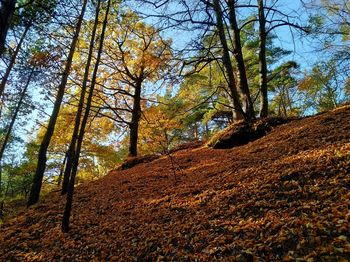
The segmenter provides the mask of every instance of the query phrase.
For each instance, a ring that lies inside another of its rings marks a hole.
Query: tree
[[[266,51],[266,42],[267,38],[266,27],[266,21],[264,5],[263,0],[258,0],[259,33],[260,38],[259,47],[259,66],[260,88],[260,109],[259,111],[260,117],[267,117],[268,115],[268,95],[267,78],[267,74]]]
[[[88,53],[82,84],[78,107],[75,120],[74,128],[71,140],[66,156],[66,163],[62,185],[61,194],[65,194],[67,191],[70,177],[72,169],[73,160],[76,152],[75,151],[76,143],[78,136],[79,128],[80,126],[82,113],[85,100],[86,89],[87,87],[90,70],[91,61],[94,49],[94,45],[97,27],[98,26],[100,9],[100,0],[96,3],[95,19],[92,30]]]
[[[255,117],[254,109],[252,99],[251,99],[246,70],[242,49],[241,38],[241,29],[238,24],[236,13],[236,9],[237,1],[233,0],[228,0],[227,5],[228,5],[229,15],[228,13],[231,28],[233,32],[233,36],[232,44],[233,54],[236,61],[239,74],[239,88],[241,92],[243,107],[246,116],[245,117],[247,121],[254,119]]]
[[[186,90],[186,95],[192,89],[199,90],[201,89],[204,95],[199,95],[197,101],[207,101],[213,101],[212,105],[207,108],[209,110],[202,116],[208,121],[214,120],[213,117],[217,119],[216,123],[220,122],[224,124],[230,121],[227,113],[230,108],[230,104],[225,91],[226,87],[225,83],[227,76],[219,69],[225,67],[221,62],[220,55],[222,49],[220,40],[215,31],[211,34],[207,34],[202,40],[202,48],[196,57],[203,57],[208,56],[207,60],[194,64],[192,72],[196,72],[186,76],[183,85],[184,89],[180,89],[182,92]],[[246,72],[246,76],[249,86],[251,96],[254,97],[254,107],[259,108],[259,102],[257,99],[261,93],[261,78],[259,74],[261,62],[261,45],[259,31],[259,22],[254,15],[240,22],[245,27],[240,33],[240,43]],[[265,72],[267,90],[272,90],[273,88],[271,80],[283,73],[286,69],[294,67],[295,63],[290,62],[280,63],[291,52],[275,46],[274,41],[276,37],[270,31],[265,37],[263,61],[265,65],[269,64],[270,70]],[[237,67],[233,62],[232,68],[234,76],[239,75]],[[207,53],[207,49],[212,51]],[[207,89],[206,93],[203,89]],[[271,95],[270,99],[274,99]],[[200,102],[196,104],[200,106]],[[185,94],[184,99],[187,99]],[[192,79],[192,81],[186,81]],[[195,105],[191,105],[195,108]]]
[[[331,60],[324,62],[319,62],[310,70],[304,73],[304,76],[298,84],[299,90],[303,92],[305,96],[305,110],[320,112],[333,109],[337,107],[340,103],[346,101],[348,97],[345,92],[344,84],[342,80],[342,77],[337,70],[336,61]]]
[[[26,150],[23,156],[21,163],[16,163],[13,159],[2,167],[3,176],[2,185],[2,191],[0,191],[0,220],[4,218],[11,210],[5,207],[8,202],[15,201],[22,203],[23,200],[26,201],[31,185],[32,177],[35,171],[35,165],[36,167],[35,159],[36,155],[35,154],[38,149],[36,143],[29,142],[26,146]]]
[[[1,184],[1,164],[4,152],[10,137],[13,127],[18,115],[20,109],[21,109],[24,98],[27,92],[27,90],[34,74],[34,68],[32,68],[29,74],[28,78],[22,91],[20,94],[20,97],[17,105],[14,112],[10,123],[5,137],[0,149],[0,186]]]
[[[205,36],[210,36],[215,41],[205,49],[207,54],[211,54],[217,47],[214,37],[219,36],[222,55],[220,59],[223,65],[226,80],[228,85],[231,90],[230,94],[232,102],[236,115],[249,121],[255,118],[254,101],[252,94],[253,89],[247,75],[248,71],[244,55],[242,40],[246,27],[255,22],[259,22],[259,39],[260,43],[259,54],[260,67],[259,71],[260,79],[260,116],[265,117],[268,113],[268,69],[269,65],[266,56],[266,48],[268,36],[272,32],[279,27],[285,26],[304,31],[308,31],[306,27],[298,25],[296,18],[290,13],[284,12],[278,8],[277,1],[273,1],[268,5],[266,1],[258,0],[255,5],[252,1],[219,0],[201,1],[189,1],[185,0],[171,1],[162,1],[140,0],[140,2],[144,2],[151,5],[160,11],[149,12],[151,16],[160,17],[166,22],[168,27],[174,27],[196,32],[201,36],[193,40],[190,51],[191,53],[194,48],[204,48],[197,42]],[[206,55],[197,57],[194,61],[187,64],[204,64],[214,60]]]
[[[77,183],[95,179],[101,176],[109,171],[109,169],[113,168],[118,159],[114,145],[109,144],[116,140],[110,137],[116,137],[116,128],[113,121],[105,117],[98,117],[94,114],[89,116],[87,129],[84,136],[84,143],[81,150],[80,165],[78,174]],[[63,172],[61,175],[62,163],[64,163],[71,140],[74,129],[77,107],[77,102],[72,98],[63,105],[60,111],[57,121],[56,126],[48,151],[48,159],[46,171],[48,177],[56,183],[62,182]],[[40,142],[45,133],[45,126],[42,126],[39,130],[34,141],[36,143]]]
[[[350,37],[350,14],[349,1],[345,0],[336,0],[310,1],[303,1],[304,5],[310,13],[311,32],[314,39],[318,41],[314,49],[320,56],[328,58],[324,60],[315,62],[314,67],[311,71],[306,73],[306,75],[318,75],[315,80],[316,82],[322,79],[323,84],[320,85],[326,90],[319,90],[317,96],[323,93],[324,97],[329,97],[316,107],[327,109],[349,98],[347,94],[349,79],[349,69],[350,55],[349,51]],[[310,104],[320,102],[324,99],[313,101],[310,99]],[[315,91],[315,84],[309,87]],[[322,68],[325,71],[316,72]],[[343,95],[343,99],[339,98]]]
[[[0,58],[1,58],[4,48],[6,38],[8,30],[9,29],[11,20],[13,15],[15,11],[16,0],[4,0],[0,2],[1,3],[0,10]]]
[[[3,138],[0,150],[0,195],[2,192],[2,175],[3,159],[5,150],[10,142],[16,120],[18,120],[18,116],[21,110],[23,110],[23,104],[26,102],[25,99],[28,94],[28,89],[36,73],[37,69],[45,64],[45,58],[41,56],[40,58],[33,52],[27,62],[27,66],[30,67],[29,72],[25,71],[21,78],[25,79],[23,88],[20,92],[18,101],[15,107],[11,116],[10,122],[6,128],[6,133],[4,138]]]
[[[267,117],[269,108],[268,103],[268,73],[266,53],[267,38],[270,33],[275,29],[282,26],[285,26],[306,32],[310,32],[306,26],[301,26],[296,23],[291,21],[289,13],[288,15],[279,10],[275,6],[277,1],[269,6],[266,3],[265,5],[263,0],[257,0],[258,13],[259,29],[259,36],[260,40],[259,49],[259,58],[260,96],[260,117]]]
[[[221,69],[221,65],[214,61],[204,67],[200,72],[186,76],[174,98],[177,102],[183,104],[178,117],[182,117],[181,121],[185,129],[181,132],[187,135],[189,140],[193,137],[201,139],[208,137],[210,133],[216,130],[227,126],[233,120],[232,107],[230,103],[230,92],[227,88],[224,76]]]
[[[79,135],[77,141],[76,151],[74,155],[71,177],[68,186],[66,203],[64,213],[63,215],[61,228],[63,232],[69,232],[69,223],[71,212],[74,192],[75,180],[79,163],[79,158],[85,132],[85,130],[90,111],[93,95],[96,82],[97,74],[103,49],[103,45],[108,21],[108,17],[110,9],[111,4],[111,0],[108,0],[100,38],[98,50],[91,81],[91,84],[87,100],[84,114],[79,132]]]
[[[153,153],[162,154],[166,154],[168,150],[177,145],[184,140],[182,135],[185,130],[181,120],[183,109],[183,103],[176,97],[171,98],[168,94],[163,97],[158,97],[159,104],[151,105],[150,107],[144,108],[141,120],[140,121],[140,129],[138,143],[139,152],[145,155]]]
[[[0,85],[0,97],[1,97],[5,89],[5,87],[6,85],[11,72],[14,66],[18,55],[27,34],[31,26],[31,23],[28,23],[25,27],[24,31],[12,55],[9,63],[5,72],[5,73],[2,78]]]
[[[291,117],[300,116],[304,113],[302,109],[301,100],[302,102],[302,95],[298,88],[298,80],[296,76],[298,74],[299,66],[294,62],[290,61],[279,66],[269,75],[268,80],[268,87],[269,91],[273,94],[273,98],[270,101],[269,114],[274,115],[285,118]]]
[[[56,0],[42,1],[44,0],[37,0],[35,1],[31,1],[28,3],[23,3],[19,1],[22,7],[14,9],[15,16],[12,20],[11,27],[21,30],[23,27],[23,31],[15,48],[11,53],[10,59],[0,83],[0,98],[3,94],[9,78],[10,74],[14,67],[19,54],[31,29],[34,27],[38,30],[38,27],[44,25],[48,23],[55,9],[56,5]],[[4,8],[6,5],[6,1],[4,1]]]
[[[106,72],[112,72],[113,78],[111,79],[117,88],[109,89],[105,87],[106,92],[112,93],[112,102],[104,105],[115,113],[117,120],[121,120],[129,126],[129,156],[135,156],[138,154],[137,149],[139,127],[142,111],[142,93],[145,89],[147,84],[155,83],[165,77],[166,72],[170,69],[170,62],[172,57],[172,53],[170,47],[171,41],[162,38],[160,34],[159,30],[140,21],[138,17],[133,13],[127,12],[117,26],[114,27],[112,31],[108,31],[110,41],[106,41],[105,56],[110,61],[105,61],[106,66],[102,69]],[[121,110],[131,115],[130,120],[120,117]],[[127,107],[122,105],[123,101],[126,101]],[[120,106],[113,106],[113,104],[121,104]]]
[[[231,91],[231,96],[233,103],[234,117],[238,120],[246,117],[244,112],[239,99],[239,95],[236,86],[236,82],[234,76],[233,66],[232,65],[228,46],[227,41],[227,37],[226,37],[224,24],[222,11],[219,0],[213,0],[213,6],[215,11],[217,22],[216,20],[216,25],[220,39],[223,54],[222,59],[224,66],[226,70],[226,74],[228,85]]]
[[[54,106],[47,128],[45,135],[41,144],[40,149],[38,155],[38,163],[31,190],[27,205],[28,207],[38,202],[44,173],[45,171],[47,158],[46,155],[49,144],[54,131],[56,122],[64,94],[69,74],[73,60],[73,57],[78,39],[81,27],[87,4],[87,0],[84,0],[83,4],[76,26],[73,38],[71,43],[68,57],[66,63],[65,67],[59,87],[57,92]]]

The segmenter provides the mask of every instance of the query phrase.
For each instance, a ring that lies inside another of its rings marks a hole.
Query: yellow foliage
[[[139,142],[139,150],[141,154],[157,153],[161,153],[167,150],[172,142],[171,132],[177,129],[181,129],[181,125],[179,121],[175,118],[170,118],[160,107],[154,106],[149,108],[144,112],[144,116],[140,123]]]

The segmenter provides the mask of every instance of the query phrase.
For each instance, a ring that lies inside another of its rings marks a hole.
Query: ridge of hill
[[[350,106],[345,106],[332,111],[281,125],[259,140],[231,149],[196,148],[177,151],[170,157],[164,156],[149,163],[143,163],[125,171],[113,171],[100,180],[82,185],[77,188],[73,208],[71,231],[66,234],[59,232],[65,198],[56,193],[9,221],[0,230],[0,261],[12,260],[43,261],[51,260],[76,261],[189,261],[193,260],[266,261],[350,261]]]

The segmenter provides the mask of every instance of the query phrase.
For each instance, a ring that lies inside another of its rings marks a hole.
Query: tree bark
[[[12,70],[15,64],[18,54],[22,47],[22,45],[29,30],[32,24],[31,25],[31,22],[27,24],[23,33],[15,49],[8,66],[7,67],[0,84],[0,97],[2,96],[9,77]]]
[[[95,19],[89,46],[88,56],[86,64],[85,69],[82,85],[81,93],[80,97],[77,111],[75,119],[75,123],[73,132],[67,155],[66,167],[65,167],[62,185],[61,194],[63,195],[67,193],[69,181],[71,174],[73,161],[75,153],[76,142],[78,137],[78,135],[85,99],[86,90],[88,81],[91,63],[94,47],[95,38],[96,34],[100,9],[100,0],[98,0],[96,8]]]
[[[258,0],[259,18],[259,33],[260,37],[259,50],[259,73],[260,81],[259,86],[260,84],[260,111],[259,113],[260,117],[267,117],[268,115],[268,86],[267,73],[266,50],[266,40],[267,36],[266,29],[266,20],[265,16],[263,0]]]
[[[46,156],[49,145],[52,137],[59,112],[60,108],[62,102],[72,63],[73,57],[78,39],[80,33],[81,27],[87,4],[87,0],[84,0],[80,15],[77,22],[75,32],[71,44],[69,53],[66,64],[56,97],[53,110],[50,118],[46,132],[40,146],[38,157],[38,162],[31,189],[29,197],[27,204],[28,207],[38,202],[42,184],[42,182],[46,166],[47,156]]]
[[[239,88],[241,92],[242,98],[243,109],[245,113],[246,120],[251,120],[255,118],[254,108],[250,94],[250,93],[246,71],[243,54],[242,50],[242,46],[240,36],[240,30],[237,22],[235,5],[234,0],[228,0],[229,10],[229,17],[231,28],[233,32],[233,54],[236,61],[239,75]]]
[[[0,11],[0,57],[1,59],[4,50],[7,33],[11,22],[11,20],[15,10],[16,0],[2,0],[2,5]]]
[[[130,125],[130,137],[129,152],[129,156],[133,157],[138,155],[137,154],[137,149],[138,135],[139,123],[141,116],[141,103],[140,105],[141,99],[141,87],[142,80],[140,80],[135,86],[135,93],[133,97],[134,100],[132,113],[132,117]]]
[[[61,228],[62,232],[69,232],[69,224],[72,207],[74,190],[75,180],[77,172],[79,162],[79,158],[84,136],[86,126],[91,108],[91,104],[95,87],[100,60],[103,49],[103,45],[108,19],[109,9],[110,11],[111,0],[108,0],[107,5],[105,17],[103,23],[102,29],[96,61],[92,77],[91,84],[84,114],[79,132],[79,135],[77,140],[77,144],[76,151],[74,157],[71,176],[68,186],[67,194],[67,198],[64,212],[62,220]]]
[[[227,76],[227,80],[233,105],[234,119],[239,120],[245,118],[245,114],[242,109],[240,102],[235,80],[234,73],[230,57],[225,31],[223,20],[223,16],[219,0],[213,0],[213,4],[214,10],[216,17],[216,27],[217,27],[220,40],[222,47],[223,56],[222,58],[225,69]]]

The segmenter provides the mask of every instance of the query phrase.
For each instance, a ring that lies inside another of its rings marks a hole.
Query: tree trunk
[[[16,107],[9,126],[7,132],[0,150],[0,164],[1,164],[4,152],[11,134],[13,127],[18,115],[19,111],[21,107],[29,85],[31,80],[34,73],[34,69],[33,67],[29,75],[26,83],[20,95],[20,98],[18,103]],[[0,180],[0,185],[1,183],[1,178]]]
[[[100,9],[100,0],[98,2],[96,8],[95,19],[89,46],[88,56],[86,64],[85,69],[82,85],[81,93],[78,106],[77,113],[76,113],[74,129],[68,151],[67,152],[67,160],[63,178],[61,193],[63,195],[67,193],[68,186],[72,168],[73,161],[75,153],[76,141],[77,141],[80,124],[85,100],[85,97],[88,80],[93,52],[96,33],[97,28]]]
[[[141,99],[141,81],[142,83],[141,79],[135,86],[134,103],[133,105],[132,116],[130,127],[130,137],[129,152],[129,156],[137,156],[137,149],[138,135],[139,123],[141,116],[141,103],[140,105]]]
[[[259,61],[260,93],[260,117],[267,117],[268,115],[268,98],[267,73],[266,50],[266,36],[267,38],[266,29],[266,21],[264,9],[263,0],[258,0],[259,16],[259,33],[260,37],[259,50]]]
[[[31,26],[31,23],[28,23],[16,47],[10,61],[8,66],[7,67],[0,84],[0,97],[2,96],[9,77],[12,70],[14,66],[19,52],[22,46],[24,40]]]
[[[0,58],[1,58],[3,53],[7,34],[11,21],[13,15],[15,10],[16,0],[1,0],[2,3],[0,11]]]
[[[232,99],[234,115],[235,119],[238,120],[245,118],[245,114],[242,109],[240,102],[235,80],[233,68],[231,62],[225,31],[223,20],[223,16],[219,1],[220,0],[213,0],[213,4],[216,17],[216,25],[222,46],[223,57],[222,58],[225,69],[227,76],[227,81],[229,86],[231,98]]]
[[[18,103],[16,107],[9,126],[7,131],[3,142],[0,151],[0,198],[2,195],[2,161],[5,150],[11,134],[12,132],[13,127],[17,118],[19,111],[21,107],[29,85],[31,80],[34,73],[34,67],[31,71],[27,81],[23,90],[20,95],[20,98]]]
[[[229,10],[229,17],[231,28],[233,31],[233,52],[237,65],[239,76],[239,88],[242,94],[243,108],[246,114],[246,120],[251,120],[255,118],[254,108],[250,94],[250,93],[244,60],[242,50],[242,46],[240,36],[240,30],[237,23],[236,13],[234,0],[228,0]]]
[[[64,158],[64,159],[61,165],[60,170],[60,171],[57,182],[57,186],[60,187],[62,182],[63,174],[64,172],[67,159],[67,156],[68,152],[66,152]]]
[[[281,103],[283,111],[283,117],[286,118],[287,116],[287,110],[286,99],[286,95],[287,95],[285,91],[286,91],[284,86],[283,88],[282,86],[283,94],[281,97]]]
[[[67,194],[67,198],[61,226],[62,232],[69,232],[69,223],[72,207],[74,190],[75,180],[77,172],[79,162],[79,158],[86,127],[90,111],[97,75],[99,65],[103,48],[103,44],[108,20],[108,16],[111,3],[111,0],[108,0],[105,17],[103,23],[98,52],[94,69],[92,77],[91,84],[84,114],[79,132],[79,135],[77,140],[77,144],[76,151],[74,157],[71,176],[68,186]]]
[[[54,130],[57,119],[64,94],[69,75],[76,46],[80,32],[81,27],[87,4],[87,0],[84,0],[82,8],[77,23],[75,31],[71,44],[69,53],[66,64],[56,97],[53,110],[50,118],[46,132],[40,146],[38,157],[38,162],[36,171],[34,177],[29,197],[27,204],[28,207],[38,202],[42,184],[42,182],[46,166],[47,156],[46,157],[47,152]]]
[[[1,201],[0,204],[0,220],[2,221],[4,217],[4,201]]]

